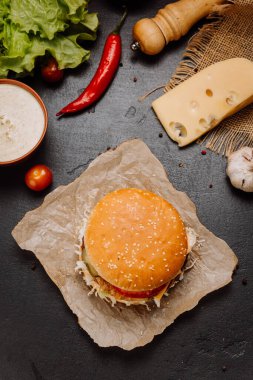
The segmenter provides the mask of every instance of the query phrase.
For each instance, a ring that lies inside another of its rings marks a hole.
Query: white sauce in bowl
[[[38,101],[30,92],[19,86],[14,84],[0,83],[0,163],[2,163],[18,159],[28,153],[36,146],[43,134],[45,125],[45,116],[42,107]]]

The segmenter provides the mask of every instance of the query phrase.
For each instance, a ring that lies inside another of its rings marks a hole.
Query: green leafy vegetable
[[[7,77],[10,71],[20,75],[30,74],[33,70],[37,58],[49,53],[58,61],[59,69],[72,68],[89,59],[90,51],[83,48],[80,44],[83,41],[88,40],[92,41],[96,39],[96,33],[98,25],[97,13],[88,13],[87,9],[88,1],[81,0],[0,0],[0,77]]]

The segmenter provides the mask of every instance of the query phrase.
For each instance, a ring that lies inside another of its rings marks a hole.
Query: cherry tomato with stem
[[[29,188],[34,191],[41,191],[48,187],[51,184],[53,179],[53,175],[51,170],[45,165],[39,164],[40,165],[36,165],[30,169],[28,171],[25,176],[25,182],[28,187]]]
[[[64,75],[64,71],[59,69],[58,66],[58,64],[55,58],[51,57],[45,62],[45,63],[41,68],[41,73],[42,77],[47,83],[51,83],[51,84],[60,82],[63,78]]]

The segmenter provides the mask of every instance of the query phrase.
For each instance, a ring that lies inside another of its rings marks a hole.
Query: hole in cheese
[[[202,126],[200,127],[207,128],[208,126],[206,119],[202,118],[199,120],[199,124]]]
[[[226,102],[227,104],[232,106],[238,103],[238,96],[236,92],[235,91],[230,91],[229,94],[230,95],[226,98]]]
[[[206,89],[206,94],[208,97],[212,97],[213,95],[213,93],[211,89]]]
[[[192,111],[196,111],[197,110],[199,106],[197,101],[194,100],[190,102],[190,107]]]
[[[208,119],[203,118],[199,119],[199,123],[202,128],[204,129],[208,129],[214,127],[216,125],[216,121],[217,121],[215,116],[210,114],[207,118]]]
[[[175,134],[175,136],[180,137],[186,137],[187,135],[187,131],[185,127],[181,123],[177,122],[170,122],[169,125],[170,128],[172,128]]]

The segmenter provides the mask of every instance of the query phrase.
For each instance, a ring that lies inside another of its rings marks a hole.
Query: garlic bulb
[[[242,190],[246,192],[253,192],[253,148],[249,147],[244,147],[234,152],[228,157],[228,162],[226,172],[230,179],[232,185],[236,188]]]

